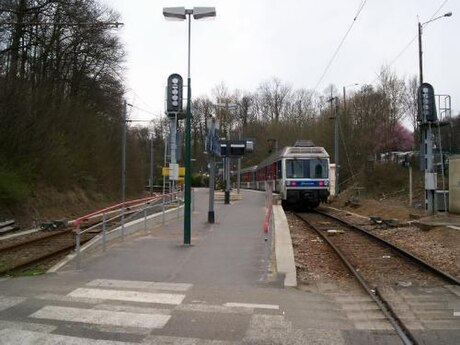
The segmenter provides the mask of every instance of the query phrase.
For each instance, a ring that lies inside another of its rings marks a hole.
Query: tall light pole
[[[186,20],[188,15],[188,55],[187,64],[188,68],[187,89],[187,106],[185,132],[185,183],[184,206],[184,245],[191,245],[191,119],[192,115],[191,106],[191,79],[190,70],[191,36],[191,16],[193,15],[194,19],[199,19],[216,16],[216,11],[214,7],[195,7],[192,9],[187,9],[184,7],[169,7],[167,8],[163,8],[163,15],[167,18],[173,19]]]
[[[348,84],[350,85],[343,86],[343,98],[344,106],[343,112],[345,115],[346,111],[346,88],[354,86],[358,86],[360,84],[356,83],[352,83],[354,84]]]
[[[447,17],[451,17],[453,12],[449,12],[442,15],[434,18],[430,20],[423,23],[418,22],[418,33],[419,53],[419,72],[420,86],[423,82],[423,57],[422,42],[423,26],[427,25],[429,23],[442,18]]]
[[[433,213],[435,212],[435,192],[429,184],[429,179],[425,178],[434,173],[433,162],[433,141],[431,123],[424,123],[422,118],[420,126],[421,130],[421,149],[423,148],[424,157],[425,183],[425,209]],[[448,12],[423,23],[418,22],[418,41],[419,47],[418,51],[419,61],[419,77],[420,87],[423,83],[423,56],[422,41],[423,27],[429,23],[442,18],[452,16],[452,12]],[[421,109],[419,109],[419,114],[421,114]],[[419,101],[419,107],[421,106]]]

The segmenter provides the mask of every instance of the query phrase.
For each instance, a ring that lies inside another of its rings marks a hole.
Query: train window
[[[315,176],[313,177],[317,178],[321,178],[322,176],[323,166],[320,164],[316,164],[315,169]]]
[[[311,176],[315,178],[328,178],[329,173],[328,170],[328,161],[324,159],[315,159],[311,160],[312,169],[314,169],[312,172]]]
[[[309,160],[303,159],[304,160],[294,159],[286,160],[286,178],[328,178],[328,168],[327,160],[323,159],[313,159]]]
[[[290,159],[291,160],[286,160],[286,177],[289,178],[300,178],[304,177],[304,160]]]

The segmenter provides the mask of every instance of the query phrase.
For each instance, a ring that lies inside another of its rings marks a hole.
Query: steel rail
[[[405,345],[417,345],[417,342],[413,336],[405,326],[401,323],[399,319],[393,317],[392,312],[386,307],[386,303],[377,296],[371,289],[366,282],[362,276],[353,266],[347,259],[340,249],[319,229],[310,222],[297,214],[295,215],[318,233],[329,245],[336,253],[345,265],[358,281],[362,287],[365,291],[377,305],[382,312],[393,327],[395,331]]]
[[[14,266],[0,270],[0,276],[10,272],[17,271],[21,269],[25,268],[39,262],[44,261],[53,257],[67,252],[71,252],[74,249],[75,245],[73,244],[62,248],[62,247],[52,252],[44,254],[44,255],[27,260],[20,263],[15,266]],[[92,238],[82,241],[82,245],[83,244],[91,240]]]
[[[58,237],[71,232],[73,230],[64,230],[62,231],[61,231],[50,234],[45,235],[41,237],[30,240],[17,243],[8,246],[2,247],[0,247],[0,253],[6,252],[11,250],[15,250],[21,247],[29,245],[33,243],[39,242],[43,240],[55,237]]]
[[[317,209],[316,212],[324,216],[329,217],[338,221],[345,225],[350,227],[363,233],[375,240],[389,247],[393,250],[425,268],[446,280],[456,285],[460,285],[460,279],[457,278],[435,267],[426,261],[405,250],[386,240],[380,237],[357,225],[351,223],[336,216],[323,211]]]

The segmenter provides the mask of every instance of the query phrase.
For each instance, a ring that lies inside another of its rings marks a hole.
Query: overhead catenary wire
[[[367,2],[367,0],[363,0],[360,5],[354,17],[352,22],[348,28],[339,44],[325,68],[320,78],[316,84],[314,88],[315,92],[321,83],[326,75],[328,71],[338,54],[345,41],[352,29]]]
[[[399,53],[396,56],[385,68],[384,71],[386,71],[399,60],[418,37],[418,34],[415,34]],[[432,15],[429,20],[431,20],[436,17],[436,16],[442,9],[447,3],[450,0],[444,0],[438,8]],[[377,73],[377,77],[370,84],[374,84],[381,76],[382,71],[381,73]]]

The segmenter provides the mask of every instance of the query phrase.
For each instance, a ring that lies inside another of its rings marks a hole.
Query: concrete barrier
[[[296,287],[297,285],[295,260],[289,227],[283,208],[279,205],[273,205],[273,213],[275,228],[275,252],[277,272],[285,275],[284,284],[285,287]]]

